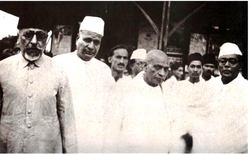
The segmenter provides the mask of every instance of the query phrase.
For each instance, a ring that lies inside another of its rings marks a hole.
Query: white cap
[[[88,30],[99,34],[103,36],[104,36],[104,22],[102,18],[98,17],[90,16],[86,16],[83,20],[80,26],[79,31],[82,30]]]
[[[220,52],[218,58],[222,57],[221,56],[234,54],[237,55],[241,55],[242,57],[242,54],[239,48],[236,44],[227,42],[228,43],[224,43],[220,48]]]
[[[145,60],[146,56],[146,50],[144,49],[137,49],[135,50],[134,50],[132,54],[130,59],[141,59]]]

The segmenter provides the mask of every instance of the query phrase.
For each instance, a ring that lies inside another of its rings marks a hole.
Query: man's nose
[[[164,77],[166,73],[164,69],[165,68],[160,69],[159,74],[159,75],[163,77],[163,75]]]
[[[230,63],[229,65],[229,61],[226,61],[225,65],[223,65],[229,67]]]
[[[88,48],[93,49],[94,48],[94,44],[92,40],[88,45]]]
[[[210,68],[207,69],[211,71],[214,69],[210,67]]]
[[[124,59],[123,56],[120,60],[120,63],[124,63]]]
[[[34,34],[31,41],[32,44],[37,44],[37,38],[36,34]]]

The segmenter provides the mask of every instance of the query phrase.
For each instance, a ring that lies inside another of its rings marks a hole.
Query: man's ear
[[[241,61],[239,64],[240,67],[239,70],[241,72],[243,67],[243,63]]]
[[[77,45],[79,37],[79,33],[76,38],[76,40],[75,44]]]
[[[147,70],[147,63],[145,63],[143,70],[145,73]]]
[[[111,63],[111,61],[112,57],[108,57],[108,62]]]

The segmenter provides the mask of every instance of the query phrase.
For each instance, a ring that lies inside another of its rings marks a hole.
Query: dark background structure
[[[144,23],[149,23],[145,16],[134,3],[136,3],[141,7],[160,29],[162,19],[163,1],[139,1],[135,2],[131,1],[77,1],[73,2],[65,1],[14,1],[0,1],[0,10],[7,12],[20,17],[23,6],[29,5],[30,7],[34,7],[37,14],[43,16],[43,10],[48,10],[54,25],[73,25],[72,48],[72,52],[75,48],[75,39],[77,35],[79,24],[86,15],[93,15],[102,17],[105,21],[105,33],[99,54],[98,53],[97,58],[107,58],[109,49],[115,45],[123,43],[124,44],[129,45],[130,54],[137,46],[140,26]],[[169,19],[170,23],[178,23],[190,14],[201,5],[207,4],[194,14],[193,14],[181,25],[185,27],[184,35],[181,38],[182,40],[180,45],[183,53],[183,57],[187,56],[189,52],[190,33],[200,33],[208,35],[216,34],[222,36],[224,42],[227,41],[233,41],[239,43],[244,56],[244,62],[243,75],[247,78],[248,74],[247,70],[248,60],[248,1],[221,1],[217,2],[213,1],[173,1],[170,8]],[[175,33],[168,39],[170,46],[173,40]],[[213,29],[214,25],[220,27],[219,29]],[[169,25],[169,32],[174,26]]]

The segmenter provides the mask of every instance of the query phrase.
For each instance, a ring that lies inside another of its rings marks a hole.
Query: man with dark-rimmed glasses
[[[18,26],[19,32],[20,48],[21,52],[0,62],[0,116],[0,153],[51,153],[76,152],[76,142],[75,125],[72,98],[66,74],[61,67],[49,57],[43,54],[46,46],[47,34],[50,28],[49,24],[41,17],[28,15],[30,12],[20,17]]]
[[[196,129],[200,127],[200,131],[203,135],[197,136],[197,132],[192,134],[197,142],[194,142],[194,147],[192,152],[197,153],[205,152],[208,153],[247,153],[248,149],[248,121],[247,117],[248,117],[247,101],[246,97],[247,97],[248,82],[241,74],[242,64],[241,60],[243,55],[237,45],[233,43],[225,43],[220,47],[220,52],[218,58],[218,68],[220,72],[221,76],[216,78],[216,84],[211,83],[208,85],[213,92],[211,98],[211,104],[205,109],[210,112],[203,120],[203,127],[195,125]]]
[[[223,44],[220,48],[220,52],[218,57],[219,63],[218,68],[220,72],[221,76],[219,79],[223,84],[220,89],[219,93],[217,93],[218,97],[215,102],[217,110],[215,111],[216,123],[218,132],[217,133],[217,141],[221,141],[216,144],[219,148],[213,152],[226,153],[239,153],[248,151],[248,138],[247,131],[248,133],[247,124],[247,101],[246,101],[248,81],[241,76],[242,66],[242,57],[243,55],[239,48],[236,44],[227,42]]]

